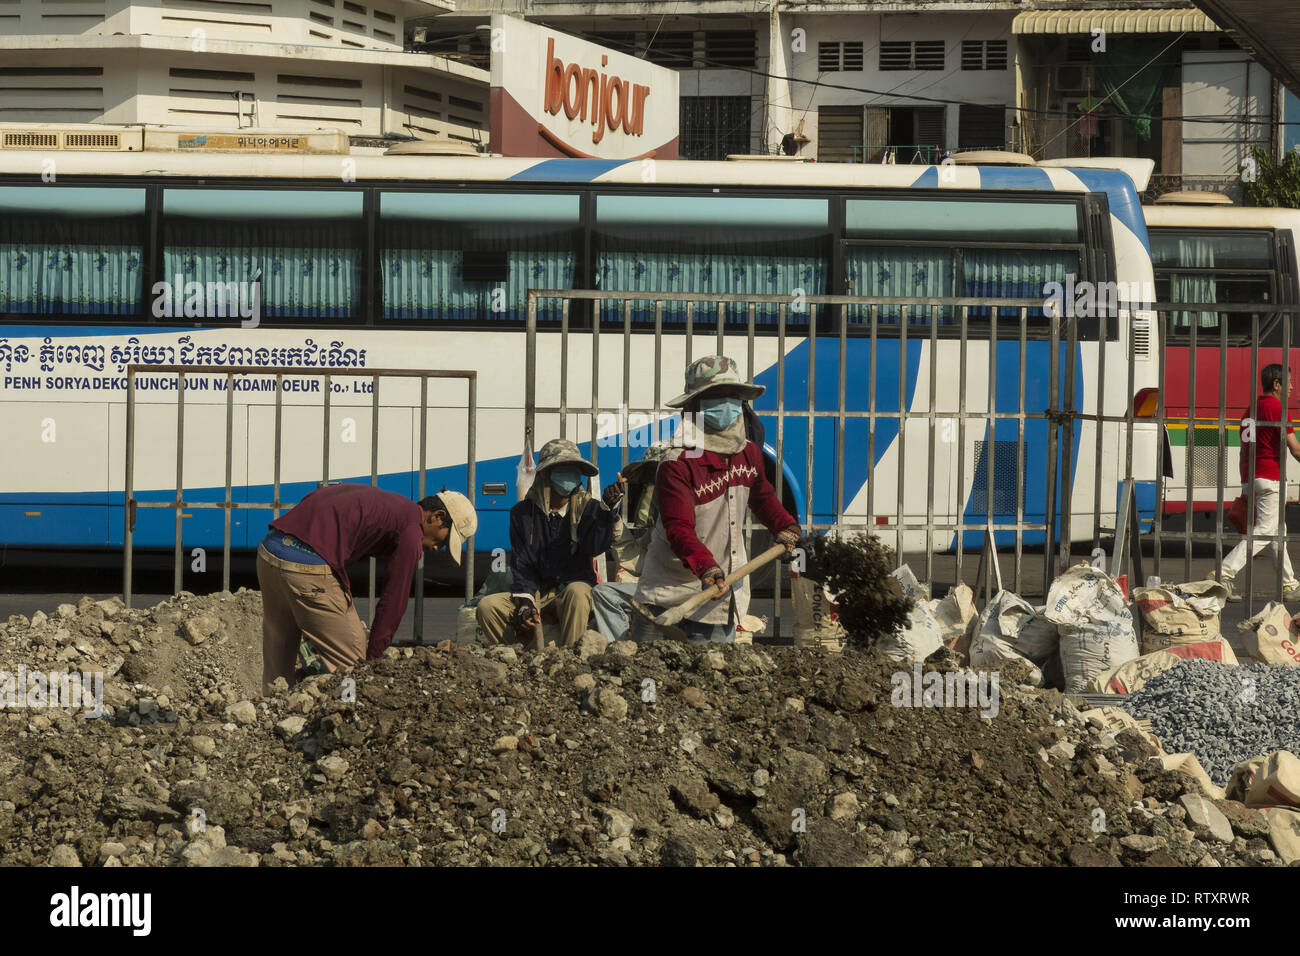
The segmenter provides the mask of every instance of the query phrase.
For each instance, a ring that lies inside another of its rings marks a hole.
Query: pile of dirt
[[[576,652],[458,646],[395,648],[349,675],[312,678],[291,690],[260,698],[260,598],[244,591],[201,598],[185,595],[143,611],[88,599],[32,621],[16,617],[0,630],[0,670],[100,669],[111,714],[91,719],[78,709],[0,711],[0,863],[110,865],[515,864],[816,865],[1277,864],[1263,814],[1219,801],[1233,832],[1207,829],[1189,809],[1198,792],[1194,781],[1149,762],[1154,749],[1139,731],[1106,729],[1057,692],[1032,689],[1018,661],[1001,671],[994,717],[968,706],[932,707],[899,690],[901,665],[872,652],[621,642],[609,647],[593,631]],[[940,651],[925,669],[954,672],[952,656]]]

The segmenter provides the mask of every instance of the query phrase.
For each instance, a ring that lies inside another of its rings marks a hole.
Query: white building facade
[[[287,130],[335,128],[355,137],[440,136],[486,143],[488,126],[487,72],[440,56],[405,51],[406,20],[449,12],[451,0],[239,0],[97,0],[16,0],[0,7],[0,122],[147,124],[222,130],[248,128]]]

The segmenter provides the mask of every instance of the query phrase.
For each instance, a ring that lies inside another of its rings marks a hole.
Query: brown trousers
[[[277,677],[283,677],[291,687],[294,683],[299,644],[303,638],[309,640],[330,671],[349,668],[366,659],[368,636],[357,614],[351,596],[342,588],[329,566],[298,564],[275,557],[259,545],[257,571],[263,602],[263,693],[271,693],[271,685]]]
[[[561,590],[542,595],[540,604],[543,620],[556,620],[560,623],[562,647],[574,648],[587,630],[592,608],[591,598],[592,586],[584,582],[572,582]],[[476,610],[477,623],[482,630],[485,644],[489,646],[504,642],[517,642],[520,638],[509,625],[514,611],[513,596],[509,593],[503,592],[486,596],[480,600]],[[530,632],[525,641],[532,641]]]

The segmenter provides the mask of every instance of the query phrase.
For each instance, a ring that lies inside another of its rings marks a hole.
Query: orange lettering
[[[565,68],[563,85],[564,91],[564,107],[567,118],[573,119],[577,116],[585,97],[581,79],[581,68],[574,62]],[[573,79],[577,79],[576,90]]]
[[[564,64],[560,59],[554,56],[554,38],[548,38],[547,45],[547,55],[545,97],[545,109],[552,114],[556,114],[563,105]]]
[[[568,119],[590,120],[594,128],[592,139],[595,144],[601,142],[605,134],[622,128],[625,133],[639,136],[643,134],[645,106],[651,91],[649,86],[640,85],[593,69],[584,69],[576,63],[566,64],[554,53],[555,41],[552,36],[547,39],[544,91],[544,111],[557,116],[562,106]],[[602,56],[602,66],[608,63],[608,56]]]

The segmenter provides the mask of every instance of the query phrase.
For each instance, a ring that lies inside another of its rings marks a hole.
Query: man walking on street
[[[635,596],[655,614],[683,602],[703,587],[717,597],[680,624],[696,642],[734,642],[735,628],[749,607],[749,582],[747,578],[729,588],[723,586],[725,576],[747,562],[743,522],[749,509],[789,552],[802,536],[797,520],[785,510],[767,478],[762,451],[747,437],[742,404],[762,394],[764,387],[746,383],[733,360],[717,354],[697,360],[686,371],[686,391],[665,404],[684,409],[683,426],[656,475],[656,493],[659,512]],[[632,625],[632,639],[639,642],[656,636],[638,614]]]
[[[1293,458],[1300,462],[1300,442],[1293,434],[1294,429],[1288,424],[1284,432],[1279,424],[1255,426],[1254,457],[1254,498],[1257,514],[1253,530],[1253,557],[1266,547],[1273,547],[1275,568],[1278,559],[1276,541],[1279,517],[1285,507],[1280,480],[1280,463],[1284,433],[1286,447]],[[1283,366],[1271,363],[1261,371],[1262,393],[1256,403],[1255,421],[1283,424],[1288,421],[1287,410],[1289,392],[1294,390],[1294,379],[1288,383],[1287,395],[1283,393]],[[1230,600],[1241,599],[1234,586],[1235,578],[1247,562],[1247,539],[1243,538],[1223,560],[1221,582],[1228,590]],[[1284,547],[1281,554],[1283,578],[1283,600],[1300,597],[1300,583],[1294,574],[1288,553]],[[1245,439],[1248,422],[1244,421],[1241,460],[1243,494],[1249,501],[1250,445]]]
[[[421,551],[445,548],[458,565],[461,559],[462,542],[476,531],[477,516],[468,499],[456,492],[444,491],[417,502],[368,485],[338,484],[315,489],[296,506],[270,524],[270,531],[258,548],[257,573],[263,600],[263,691],[268,694],[277,676],[293,685],[300,640],[306,638],[331,672],[350,667],[361,661],[377,659],[390,644],[405,612]],[[385,560],[385,579],[369,637],[357,614],[346,569],[348,564],[370,557]]]
[[[552,439],[541,450],[533,484],[526,497],[511,508],[509,525],[513,582],[512,592],[487,595],[477,605],[476,618],[488,646],[502,642],[508,634],[528,634],[546,611],[558,618],[561,627],[560,646],[574,648],[586,630],[592,609],[591,593],[596,581],[592,560],[610,548],[613,538],[614,513],[609,506],[618,500],[614,491],[609,502],[593,499],[586,489],[587,478],[597,475],[597,466],[583,459],[575,443],[566,439]]]

